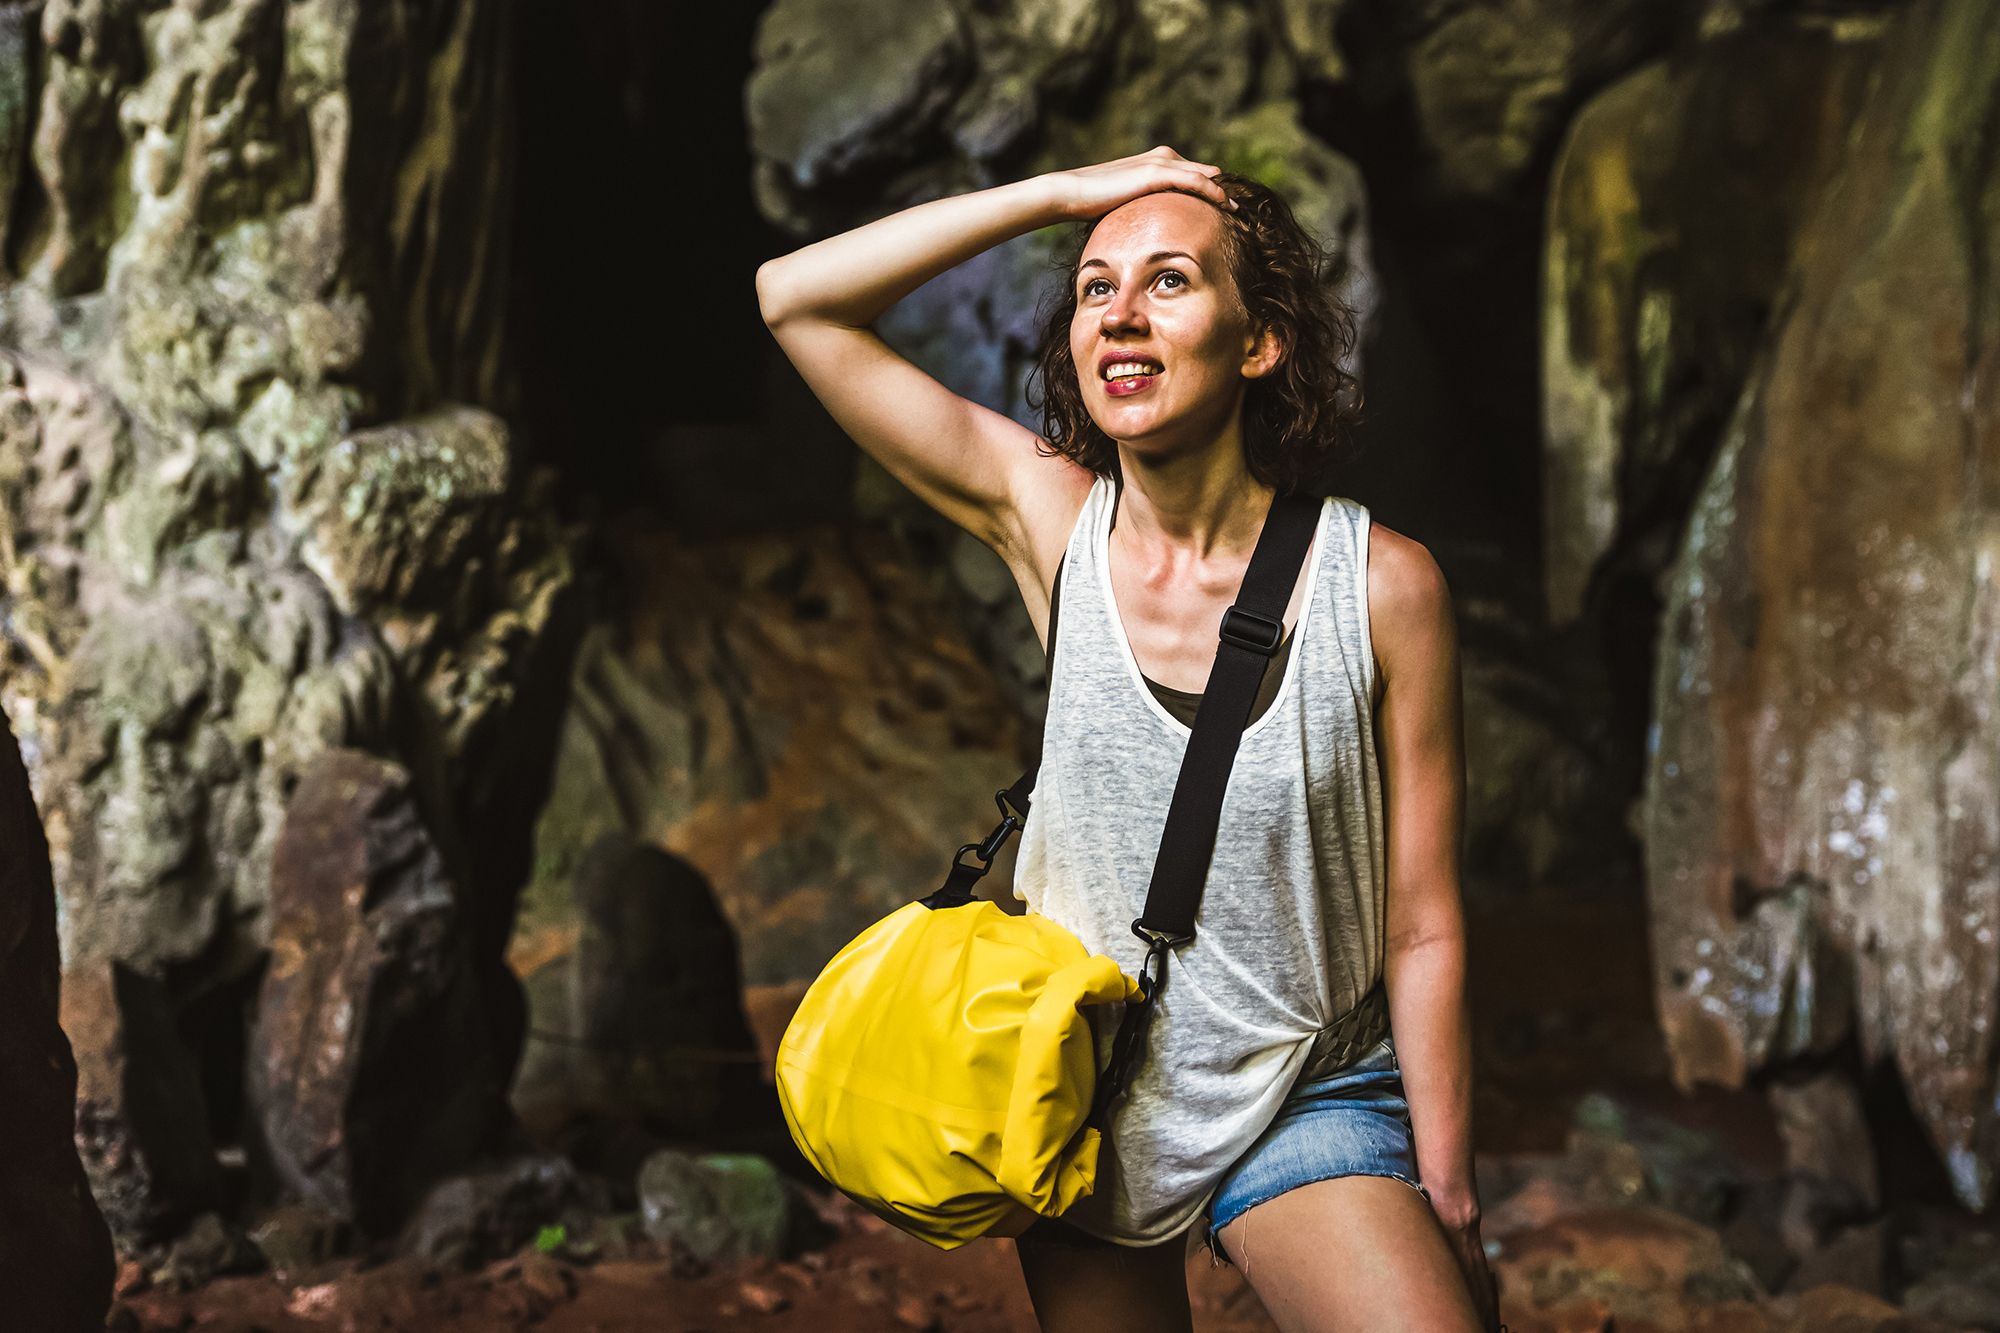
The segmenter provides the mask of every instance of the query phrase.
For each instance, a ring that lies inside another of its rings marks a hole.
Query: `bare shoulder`
[[[1376,521],[1369,526],[1367,595],[1371,637],[1380,680],[1392,678],[1401,670],[1440,666],[1453,649],[1455,626],[1449,587],[1440,566],[1424,544]]]

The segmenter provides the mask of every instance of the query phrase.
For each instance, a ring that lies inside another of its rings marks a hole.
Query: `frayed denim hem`
[[[1251,1209],[1285,1192],[1321,1180],[1346,1178],[1356,1176],[1373,1176],[1398,1180],[1416,1190],[1427,1202],[1431,1201],[1426,1187],[1419,1181],[1399,1172],[1359,1170],[1336,1172],[1295,1182],[1283,1190],[1258,1198],[1240,1208],[1221,1224],[1215,1224],[1205,1214],[1201,1220],[1202,1234],[1201,1245],[1209,1251],[1211,1258],[1211,1268],[1224,1265],[1235,1267],[1216,1240],[1216,1231],[1240,1218]]]

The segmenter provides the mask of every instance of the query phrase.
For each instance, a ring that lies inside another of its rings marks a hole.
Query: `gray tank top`
[[[1369,511],[1349,498],[1324,500],[1289,654],[1269,706],[1245,728],[1222,807],[1217,841],[1191,943],[1175,948],[1152,1020],[1147,1052],[1109,1122],[1095,1191],[1062,1215],[1064,1221],[1105,1240],[1139,1246],[1172,1237],[1193,1222],[1228,1168],[1268,1126],[1294,1085],[1350,1060],[1356,1015],[1380,1006],[1386,884],[1382,793],[1373,734],[1374,664],[1365,602]],[[1099,477],[1085,500],[1063,556],[1065,595],[1036,786],[1017,854],[1014,896],[1137,976],[1145,953],[1130,923],[1143,912],[1157,848],[1190,730],[1146,686],[1115,610],[1106,553],[1117,487]],[[1111,1005],[1089,1008],[1102,1067],[1122,1010]]]
[[[1183,691],[1157,682],[1141,673],[1141,680],[1166,710],[1182,723],[1192,728],[1204,693]],[[1287,630],[1262,679],[1249,718],[1253,722],[1262,715],[1274,700],[1283,677],[1291,650],[1293,631]],[[1052,587],[1049,623],[1049,650],[1053,652],[1057,616],[1060,604],[1063,560],[1059,560]]]

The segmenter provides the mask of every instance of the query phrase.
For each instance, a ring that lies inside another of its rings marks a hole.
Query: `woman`
[[[1276,493],[1319,495],[1340,430],[1352,320],[1324,288],[1317,247],[1268,188],[1162,148],[920,205],[770,261],[758,271],[758,296],[772,333],[837,422],[902,483],[1005,559],[1045,642],[1063,597],[1042,767],[1017,866],[1017,894],[1136,975],[1138,943],[1126,927],[1142,902],[1188,719],[1215,657],[1217,634]],[[1480,1244],[1470,1139],[1470,1050],[1458,868],[1463,777],[1456,639],[1447,587],[1425,547],[1374,523],[1356,502],[1328,496],[1230,782],[1261,795],[1227,804],[1193,942],[1176,952],[1142,1060],[1108,1130],[1097,1192],[1016,1239],[1025,1280],[1043,1329],[1191,1329],[1184,1263],[1196,1238],[1239,1267],[1281,1328],[1452,1331],[1496,1328],[1495,1293]],[[1065,221],[1086,224],[1042,348],[1045,437],[950,391],[888,348],[870,324],[926,280],[1013,236]]]

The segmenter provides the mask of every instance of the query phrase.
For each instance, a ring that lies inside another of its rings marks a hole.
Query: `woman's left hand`
[[[1477,1211],[1462,1220],[1440,1215],[1449,1244],[1465,1278],[1481,1328],[1491,1333],[1502,1333],[1504,1327],[1500,1322],[1497,1280],[1490,1271],[1480,1233]]]

